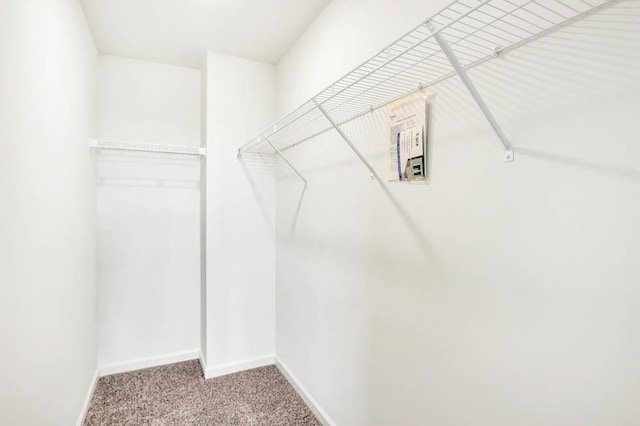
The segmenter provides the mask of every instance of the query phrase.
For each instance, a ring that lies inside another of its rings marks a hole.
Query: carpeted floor
[[[288,426],[321,425],[285,378],[274,366],[263,367],[212,379],[204,380],[199,361],[195,360],[108,376],[100,378],[93,396],[86,419],[85,425],[277,425]]]

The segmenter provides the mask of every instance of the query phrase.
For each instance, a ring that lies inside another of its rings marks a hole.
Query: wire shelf
[[[206,156],[206,148],[190,146],[174,145],[166,145],[142,143],[125,142],[110,140],[98,140],[94,139],[89,142],[90,148],[98,149],[117,150],[121,151],[142,152],[187,155],[196,156]]]
[[[311,139],[316,136],[349,122],[404,96],[459,74],[438,41],[444,39],[464,71],[612,5],[620,0],[457,0],[412,30],[275,123],[239,149],[239,154],[271,148],[274,152],[279,153]]]

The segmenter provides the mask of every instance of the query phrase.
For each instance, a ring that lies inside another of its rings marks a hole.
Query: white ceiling
[[[81,0],[88,21],[100,53],[199,68],[207,50],[276,64],[330,0]]]

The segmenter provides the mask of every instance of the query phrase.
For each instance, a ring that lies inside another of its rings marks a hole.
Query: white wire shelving
[[[101,149],[121,151],[140,152],[154,153],[171,154],[198,156],[206,157],[206,148],[193,146],[171,145],[167,145],[143,143],[125,142],[121,141],[107,140],[91,139],[89,142],[89,147],[93,149]]]
[[[283,152],[330,130],[336,130],[369,169],[373,177],[378,177],[371,165],[351,142],[340,126],[365,115],[407,95],[455,76],[460,78],[493,128],[504,148],[504,161],[513,161],[514,156],[511,144],[467,74],[469,69],[610,6],[620,0],[456,0],[303,104],[277,121],[239,149],[238,154],[261,151],[270,146],[272,153],[281,156],[300,178],[305,179],[285,157]]]

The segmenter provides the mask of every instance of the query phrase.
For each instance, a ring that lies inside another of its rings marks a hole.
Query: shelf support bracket
[[[342,130],[339,126],[331,117],[321,104],[313,97],[313,101],[321,112],[331,125],[338,133],[341,137],[349,146],[358,157],[369,170],[371,174],[370,176],[372,180],[381,180],[371,165],[362,154],[355,146],[348,137]]]
[[[426,25],[439,45],[443,52],[447,57],[452,66],[489,122],[491,126],[504,146],[505,150],[504,157],[504,162],[510,162],[514,160],[514,153],[512,145],[504,133],[473,83],[446,40],[433,22],[429,21]]]
[[[270,145],[277,155],[279,155],[283,160],[294,172],[304,183],[304,184],[305,189],[308,185],[308,182],[301,174],[292,164],[283,154],[268,138],[263,135],[260,136]]]

